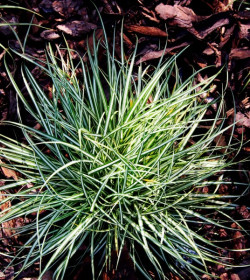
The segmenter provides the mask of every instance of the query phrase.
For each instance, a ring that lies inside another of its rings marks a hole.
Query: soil
[[[115,26],[116,50],[116,57],[120,57],[119,41],[121,36],[121,26],[123,26],[123,38],[125,46],[125,55],[129,56],[135,48],[136,44],[138,49],[137,53],[136,64],[145,66],[156,64],[162,56],[168,58],[186,48],[177,61],[180,72],[183,78],[188,77],[195,70],[199,70],[211,65],[216,66],[202,71],[198,77],[200,81],[222,69],[210,90],[209,95],[201,97],[207,102],[211,102],[221,91],[222,85],[226,88],[225,95],[225,103],[227,110],[227,124],[238,121],[233,137],[244,141],[237,158],[239,162],[236,168],[240,171],[233,175],[234,179],[245,183],[250,176],[245,159],[249,158],[250,152],[249,138],[250,132],[250,97],[249,93],[250,39],[250,6],[247,1],[221,0],[129,0],[98,0],[93,2],[78,0],[22,0],[16,1],[0,0],[0,5],[15,5],[31,10],[35,13],[23,9],[11,8],[0,8],[0,42],[0,46],[10,47],[15,50],[20,51],[20,45],[11,28],[3,25],[1,23],[12,23],[12,27],[19,37],[25,44],[25,52],[40,59],[45,61],[45,54],[44,50],[49,43],[56,45],[65,45],[65,37],[70,47],[83,56],[89,44],[91,49],[93,35],[100,39],[103,35],[100,14],[107,32],[110,44],[112,44]],[[250,247],[250,237],[237,230],[238,224],[230,223],[231,230],[219,230],[211,226],[204,229],[206,237],[212,239],[214,235],[219,236],[224,245],[225,250],[220,253],[227,258],[232,258],[232,264],[245,264],[246,268],[238,268],[228,271],[222,265],[210,267],[210,271],[214,276],[224,280],[250,279],[250,252],[242,250]],[[0,48],[0,120],[17,120],[16,100],[14,91],[10,84],[4,65],[4,55],[7,50]],[[18,267],[11,267],[6,271],[1,271],[11,261],[5,254],[16,251],[15,245],[22,244],[6,230],[0,229],[0,275],[0,280],[12,280]],[[121,264],[117,269],[103,274],[102,279],[106,280],[117,279],[143,279],[134,271],[132,261],[124,247]],[[239,206],[229,214],[234,219],[242,219],[244,228],[250,231],[250,196],[249,192],[238,201]],[[85,258],[67,279],[91,279],[90,258]],[[27,280],[37,279],[38,263],[20,275],[18,279]],[[32,69],[37,81],[49,90],[50,86],[49,81],[36,69]],[[222,194],[237,194],[237,186],[222,185],[218,191]],[[2,179],[9,178],[15,179],[16,173],[6,168],[0,168],[0,175]],[[221,147],[226,146],[230,132],[226,132],[216,143]],[[0,133],[7,135],[18,135],[18,131],[12,131],[4,126],[0,126]],[[15,220],[10,226],[14,228],[28,222],[24,220]],[[52,279],[52,270],[42,278],[48,280]],[[16,71],[15,79],[18,83],[21,79],[20,72]],[[21,63],[20,58],[15,57],[16,70]],[[178,277],[166,271],[169,279],[178,279]],[[207,114],[216,112],[216,107],[211,107]],[[19,23],[34,23],[30,29],[25,25]],[[105,59],[104,54],[100,52],[99,59]],[[203,275],[201,279],[211,279],[208,275]],[[9,205],[1,204],[1,211]],[[0,202],[5,194],[0,191]],[[227,251],[231,248],[240,250],[233,252]],[[27,124],[32,122],[27,115]],[[203,192],[209,191],[204,187]]]

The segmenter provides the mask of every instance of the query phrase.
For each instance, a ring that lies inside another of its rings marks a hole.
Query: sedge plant
[[[219,105],[214,118],[205,118],[209,105],[198,97],[207,92],[216,75],[200,83],[195,83],[196,72],[184,82],[180,77],[175,56],[152,69],[135,66],[136,51],[126,60],[122,46],[121,59],[116,59],[114,47],[110,51],[106,35],[104,41],[93,42],[93,50],[88,49],[85,60],[80,55],[78,65],[72,59],[72,50],[68,49],[67,58],[55,54],[52,47],[48,46],[46,64],[23,53],[15,53],[23,58],[21,73],[27,95],[18,87],[5,59],[5,65],[12,84],[27,113],[42,127],[38,130],[25,124],[20,113],[20,121],[6,123],[21,129],[25,140],[13,140],[1,134],[0,154],[2,165],[17,172],[19,180],[11,182],[7,180],[0,190],[5,192],[2,203],[9,202],[10,207],[1,212],[0,222],[5,223],[13,219],[35,215],[31,222],[15,229],[14,234],[27,237],[24,245],[18,249],[11,264],[22,263],[22,271],[36,262],[41,262],[40,279],[50,267],[54,272],[54,279],[64,279],[70,261],[84,243],[86,249],[81,255],[91,257],[93,279],[98,278],[103,270],[111,269],[111,255],[115,252],[118,266],[122,250],[126,246],[137,271],[146,279],[153,279],[145,264],[150,263],[157,278],[166,279],[166,268],[181,277],[187,273],[197,279],[207,270],[207,265],[223,262],[218,252],[219,244],[205,238],[201,227],[208,224],[221,228],[227,228],[226,220],[230,219],[226,211],[236,206],[228,203],[229,196],[217,194],[220,184],[231,184],[227,179],[227,168],[232,163],[228,160],[229,146],[223,154],[213,141],[228,128],[223,128],[224,120],[223,95],[216,101]],[[43,89],[30,70],[30,63],[40,68],[52,83],[51,98]],[[101,45],[106,54],[106,68],[101,67],[97,52]],[[215,221],[210,214],[217,210],[223,218]],[[205,194],[201,191],[204,186],[208,186],[213,190]],[[203,123],[209,123],[207,130],[198,130]],[[102,261],[98,264],[95,257],[100,254]]]

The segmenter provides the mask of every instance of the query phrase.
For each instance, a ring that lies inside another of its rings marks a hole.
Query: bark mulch
[[[237,139],[242,139],[245,144],[240,150],[237,159],[246,159],[250,154],[250,146],[248,142],[250,131],[250,106],[249,83],[250,49],[249,45],[250,37],[250,4],[246,1],[222,0],[130,0],[98,0],[93,2],[78,0],[19,0],[18,5],[27,9],[33,10],[36,14],[19,9],[0,8],[0,44],[5,47],[9,46],[13,49],[20,50],[20,46],[11,29],[1,23],[11,23],[22,42],[27,35],[25,53],[45,60],[45,48],[48,43],[55,45],[65,44],[65,37],[68,43],[69,47],[84,55],[88,46],[92,46],[93,33],[98,38],[102,38],[103,34],[99,13],[100,13],[112,45],[114,27],[116,27],[116,56],[120,57],[120,37],[123,36],[126,57],[130,55],[138,43],[136,64],[145,66],[157,63],[162,56],[169,57],[180,52],[183,48],[187,47],[177,61],[180,72],[183,78],[187,77],[195,71],[210,65],[216,65],[201,72],[197,77],[200,81],[222,69],[206,96],[201,97],[207,102],[211,102],[221,91],[221,85],[227,86],[225,101],[227,108],[227,124],[238,121],[233,137]],[[215,235],[220,237],[225,249],[220,252],[227,258],[231,258],[234,264],[250,264],[250,254],[245,251],[228,252],[227,248],[236,249],[250,248],[250,239],[237,230],[238,224],[230,223],[232,230],[219,230],[212,226],[205,228],[207,238],[212,239]],[[15,228],[30,221],[21,219],[8,222],[8,226],[14,230],[6,229],[0,229],[0,280],[12,280],[18,268],[10,266],[7,271],[1,272],[3,268],[7,266],[11,259],[7,256],[8,252],[15,252],[15,246],[22,244],[20,240],[12,235]],[[15,92],[12,88],[3,64],[3,58],[6,50],[0,48],[0,121],[7,120],[17,120]],[[102,280],[121,279],[142,279],[134,272],[132,262],[125,248],[122,257],[121,265],[117,269],[103,274]],[[238,268],[228,272],[223,265],[209,267],[211,272],[220,279],[243,280],[250,279],[250,267]],[[230,215],[236,219],[243,219],[245,228],[250,231],[249,193],[238,201],[239,205]],[[68,279],[91,279],[90,268],[90,259],[86,258]],[[18,279],[27,280],[37,279],[38,263],[22,274]],[[51,84],[35,67],[32,72],[41,85],[49,91]],[[0,168],[0,178],[11,178],[15,180],[17,175],[12,171],[6,168]],[[222,185],[218,191],[222,194],[237,194],[238,190],[236,186],[230,188],[226,185]],[[226,146],[230,132],[225,132],[224,136],[216,140],[219,146]],[[239,171],[234,177],[238,180],[246,182],[248,178]],[[0,5],[17,5],[14,1],[0,0]],[[246,163],[241,162],[238,166],[238,170],[248,169]],[[0,126],[0,133],[9,134],[13,133]],[[42,278],[48,280],[52,279],[52,270]],[[206,114],[214,114],[216,107],[215,103]],[[22,23],[34,23],[29,31],[27,25],[18,25]],[[15,58],[16,68],[21,63],[20,58]],[[11,205],[1,204],[1,211]],[[179,279],[174,275],[168,274],[169,279]],[[16,77],[17,81],[21,80],[17,70]],[[208,276],[203,275],[201,279],[212,279]],[[4,197],[3,191],[0,195],[0,202]],[[104,59],[104,54],[100,52],[100,59]],[[215,214],[215,219],[219,218],[219,213]],[[120,32],[123,23],[123,33]],[[209,191],[204,188],[203,192]]]

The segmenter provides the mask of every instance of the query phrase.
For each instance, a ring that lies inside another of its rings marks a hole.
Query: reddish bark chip
[[[145,26],[133,25],[126,25],[125,28],[130,32],[134,32],[146,35],[153,36],[163,37],[167,37],[167,33],[156,27]]]
[[[236,115],[236,121],[238,126],[244,126],[250,128],[250,112],[248,112],[244,114],[240,112],[239,111]]]
[[[239,274],[231,274],[230,280],[240,280],[239,276],[237,275]]]

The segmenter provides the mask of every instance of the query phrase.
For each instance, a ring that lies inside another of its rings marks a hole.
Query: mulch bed
[[[88,45],[91,49],[93,34],[100,39],[103,35],[99,12],[104,23],[111,45],[114,37],[113,31],[115,26],[116,57],[120,58],[120,39],[123,35],[126,56],[131,55],[137,43],[137,51],[136,64],[145,66],[156,64],[162,56],[167,58],[180,52],[183,48],[187,47],[177,61],[180,72],[183,78],[188,77],[195,70],[199,70],[211,65],[216,65],[203,71],[197,76],[200,81],[223,68],[207,95],[203,97],[207,103],[212,101],[221,91],[222,85],[227,86],[225,97],[225,101],[227,109],[227,124],[238,121],[233,137],[237,139],[243,139],[244,144],[236,159],[246,159],[250,154],[250,146],[248,142],[250,131],[249,67],[250,63],[250,5],[245,1],[219,0],[178,0],[174,1],[150,0],[102,0],[94,1],[95,7],[91,1],[73,0],[19,0],[19,6],[35,11],[37,14],[18,9],[0,9],[0,23],[9,22],[17,33],[22,42],[27,35],[27,40],[25,48],[26,53],[41,59],[46,59],[44,50],[49,42],[54,45],[64,45],[66,39],[70,48],[75,50],[83,56],[86,51]],[[236,223],[230,223],[232,230],[219,230],[210,226],[205,229],[207,238],[211,238],[215,235],[220,237],[226,250],[220,253],[227,258],[231,257],[234,264],[250,264],[250,254],[245,251],[229,252],[226,248],[237,249],[250,248],[250,239],[238,231]],[[15,92],[11,86],[3,64],[3,58],[6,51],[0,48],[0,120],[17,120]],[[11,260],[4,255],[14,250],[19,241],[11,236],[11,232],[0,229],[0,250],[3,254],[0,258],[0,280],[12,280],[17,267],[10,267],[5,273],[1,271]],[[116,271],[103,274],[103,279],[142,279],[133,271],[133,265],[125,249],[121,264]],[[250,279],[250,268],[240,268],[227,272],[223,266],[211,266],[210,272],[224,280]],[[240,206],[230,213],[232,218],[246,220],[243,224],[250,231],[249,193],[238,201]],[[0,43],[4,46],[20,51],[20,46],[11,29],[0,25]],[[88,279],[90,261],[87,257],[68,279]],[[34,265],[17,279],[36,279],[38,266]],[[33,73],[40,84],[49,90],[51,84],[34,68]],[[5,168],[1,168],[0,178],[15,178],[16,174]],[[220,186],[220,194],[234,194],[238,191],[236,186],[231,188]],[[239,172],[233,176],[238,180],[247,183],[247,178],[243,173]],[[229,136],[226,132],[218,144],[221,146],[226,145]],[[17,227],[28,221],[19,220],[10,222],[12,227]],[[14,5],[14,1],[0,0],[0,5]],[[238,166],[238,170],[248,169],[246,163],[242,162]],[[27,34],[27,27],[18,23],[34,23]],[[0,125],[0,133],[7,134],[12,133]],[[20,58],[15,58],[16,67],[21,64]],[[178,279],[175,275],[168,274],[169,279]],[[51,272],[48,272],[45,279],[51,280]],[[16,77],[17,81],[21,80],[17,70]],[[1,210],[5,209],[8,205],[1,204]],[[100,59],[105,59],[104,54],[100,52]],[[211,106],[211,114],[217,109]],[[210,279],[209,276],[203,275],[203,279]],[[0,201],[4,194],[0,192]],[[123,33],[120,32],[123,25]]]

